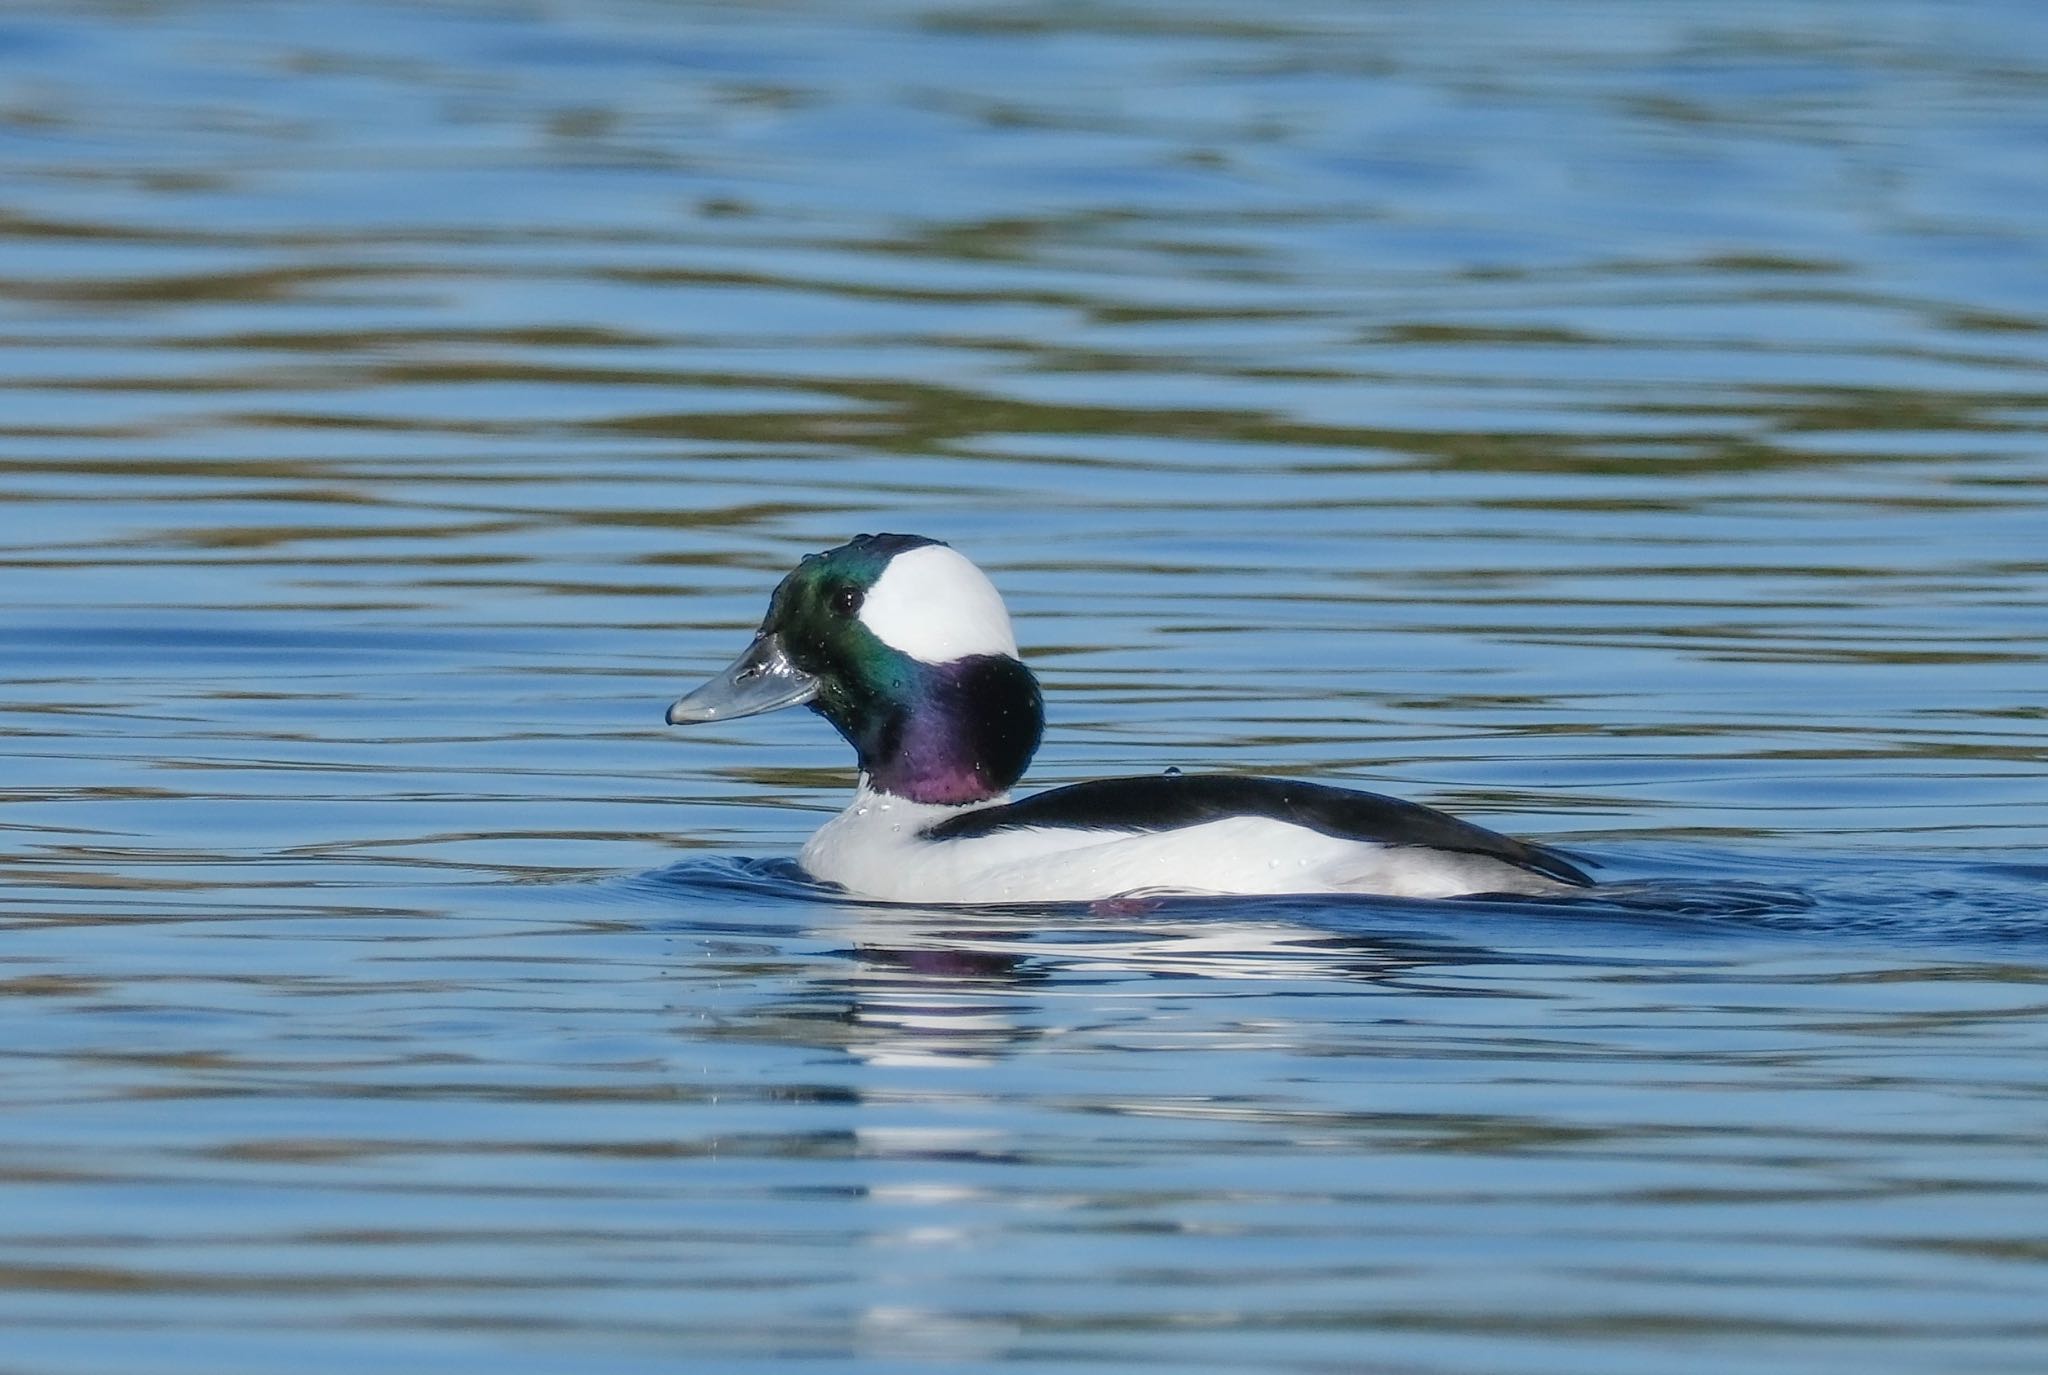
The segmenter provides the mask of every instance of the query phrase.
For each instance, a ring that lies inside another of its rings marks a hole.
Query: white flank
[[[915,803],[875,792],[862,785],[852,805],[820,829],[804,847],[800,860],[807,873],[864,897],[891,901],[963,904],[1098,900],[1131,895],[1176,894],[1264,895],[1362,893],[1409,897],[1445,897],[1479,893],[1557,894],[1575,889],[1487,856],[1351,841],[1259,816],[1234,817],[1163,832],[1139,833],[1047,827],[1002,831],[977,839],[932,841],[920,838],[924,827],[970,808]]]
[[[974,655],[1019,656],[1008,612],[996,588],[972,562],[946,545],[928,545],[909,550],[892,558],[864,598],[859,618],[882,642],[925,663],[943,663]]]

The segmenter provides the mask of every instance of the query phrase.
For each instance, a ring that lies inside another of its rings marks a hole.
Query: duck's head
[[[992,583],[969,560],[941,542],[913,535],[861,535],[843,546],[806,557],[776,588],[760,630],[747,650],[719,676],[671,705],[669,724],[723,721],[803,704],[825,717],[856,750],[861,768],[874,789],[919,802],[965,804],[1000,797],[1021,777],[1040,739],[1044,715],[1038,685],[1020,659],[1006,608]]]

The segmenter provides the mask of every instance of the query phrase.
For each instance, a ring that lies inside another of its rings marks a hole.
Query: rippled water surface
[[[11,1375],[170,1372],[1139,1369],[1416,1374],[2035,1371],[2048,1364],[2048,370],[2048,17],[2033,3],[1510,4],[134,3],[0,11],[0,1365]],[[1423,799],[1597,860],[1612,889],[1577,903],[1205,900],[1121,910],[952,911],[861,906],[808,884],[789,859],[850,785],[845,749],[803,713],[671,733],[660,710],[741,647],[779,573],[803,553],[879,528],[950,538],[996,576],[1051,703],[1038,783],[1178,766],[1312,775]]]

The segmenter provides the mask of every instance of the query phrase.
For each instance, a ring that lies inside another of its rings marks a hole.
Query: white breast
[[[1410,897],[1448,897],[1482,892],[1544,894],[1573,891],[1566,885],[1484,856],[1346,840],[1260,816],[1235,817],[1153,834],[1043,827],[1009,830],[971,839],[934,841],[921,838],[925,826],[975,808],[914,803],[874,792],[863,785],[851,806],[819,830],[802,849],[801,864],[811,875],[865,897],[893,901],[959,904],[1097,900],[1128,895],[1175,894],[1253,895],[1363,893]]]

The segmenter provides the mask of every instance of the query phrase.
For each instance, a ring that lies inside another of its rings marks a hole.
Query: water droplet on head
[[[1177,766],[1168,766],[1164,771],[1164,775],[1170,777],[1177,777],[1181,776],[1183,771]]]

